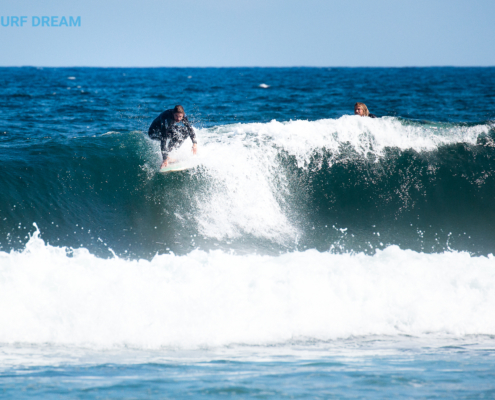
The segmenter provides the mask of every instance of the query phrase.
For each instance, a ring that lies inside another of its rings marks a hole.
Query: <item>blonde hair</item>
[[[369,116],[369,111],[367,107],[364,103],[358,102],[357,102],[354,107],[355,110],[357,107],[361,107],[362,108],[364,112],[364,116]]]

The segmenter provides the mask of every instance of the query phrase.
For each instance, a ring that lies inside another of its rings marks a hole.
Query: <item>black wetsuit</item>
[[[193,143],[196,144],[196,135],[186,116],[185,115],[180,123],[176,122],[174,118],[174,109],[169,109],[160,114],[150,125],[148,133],[151,139],[158,140],[161,142],[161,150],[164,161],[167,158],[169,153],[180,146],[187,137],[190,137]]]
[[[377,118],[377,116],[373,114],[370,113],[369,116],[371,118]]]

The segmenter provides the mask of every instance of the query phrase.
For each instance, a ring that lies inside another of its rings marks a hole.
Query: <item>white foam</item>
[[[338,255],[311,250],[287,254],[276,257],[252,255],[240,256],[217,251],[209,252],[195,251],[185,256],[161,255],[150,261],[128,261],[117,258],[107,260],[97,258],[84,249],[74,250],[72,257],[67,255],[66,249],[47,245],[35,234],[22,252],[0,253],[0,343],[44,344],[94,346],[104,348],[127,346],[146,349],[163,347],[190,348],[222,346],[237,343],[266,345],[294,340],[324,340],[372,335],[432,335],[461,337],[471,334],[495,335],[495,261],[493,257],[473,257],[466,253],[422,254],[392,246],[371,256],[363,255]]]
[[[343,150],[347,151],[349,145],[358,155],[365,156],[372,155],[378,158],[384,156],[386,148],[396,148],[401,150],[432,151],[443,145],[455,143],[462,143],[475,144],[479,135],[488,133],[494,126],[486,125],[466,126],[438,123],[425,124],[413,123],[404,123],[395,117],[386,117],[374,119],[351,115],[347,115],[337,119],[326,119],[315,121],[307,121],[301,120],[285,122],[279,122],[274,120],[269,123],[261,123],[239,124],[225,126],[208,131],[202,130],[200,134],[211,138],[211,133],[243,136],[245,141],[261,143],[270,146],[276,146],[297,157],[300,166],[307,165],[313,153],[331,152],[335,158],[342,155]]]
[[[283,208],[284,201],[283,196],[285,188],[284,174],[277,171],[279,167],[276,161],[276,150],[271,148],[246,147],[241,141],[224,147],[221,143],[208,146],[203,164],[209,177],[209,184],[203,192],[195,195],[198,210],[197,219],[200,233],[212,237],[222,239],[227,237],[234,238],[247,234],[279,242],[287,238],[291,241],[299,231],[291,225]]]
[[[201,166],[191,173],[200,173],[201,188],[195,186],[192,194],[196,209],[194,215],[201,235],[221,240],[238,238],[244,235],[250,235],[280,243],[294,240],[299,231],[290,221],[290,212],[284,207],[287,190],[285,175],[277,161],[277,148],[269,145],[260,145],[254,141],[244,140],[246,136],[219,133],[214,129],[209,131],[203,130],[198,134],[200,143],[198,149],[198,156],[193,157],[188,143],[182,146],[173,156]]]
[[[198,130],[199,149],[196,161],[201,165],[202,181],[208,183],[200,193],[194,193],[197,210],[195,216],[200,234],[221,240],[238,238],[246,234],[279,243],[293,242],[300,233],[294,220],[294,211],[287,206],[285,199],[289,191],[286,172],[280,164],[280,150],[296,157],[299,168],[306,168],[314,155],[323,153],[330,155],[327,161],[331,164],[337,160],[344,160],[357,154],[363,157],[373,156],[377,159],[384,156],[386,148],[394,147],[402,150],[431,151],[445,144],[461,142],[474,144],[480,134],[487,133],[491,127],[487,124],[470,127],[448,124],[406,124],[395,118],[390,117],[374,119],[355,116],[344,116],[338,119],[329,119],[314,121],[300,121],[239,124],[228,125]],[[179,158],[190,157],[190,144],[185,144],[178,152]],[[319,169],[328,167],[320,164]]]

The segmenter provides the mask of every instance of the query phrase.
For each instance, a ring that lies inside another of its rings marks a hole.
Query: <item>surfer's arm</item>
[[[150,126],[148,132],[149,137],[152,139],[161,141],[166,140],[169,128],[170,128],[171,122],[168,118],[168,110],[156,117]]]
[[[190,137],[193,144],[192,149],[193,154],[195,155],[197,152],[197,144],[196,135],[194,130],[187,119],[187,117],[184,117],[183,121],[184,123],[184,127],[185,125],[188,130],[188,133]]]
[[[186,117],[184,117],[183,120],[184,125],[187,129],[189,135],[194,145],[197,145],[196,136],[195,132],[193,128]]]
[[[159,119],[158,118],[154,120],[150,126],[148,132],[149,137],[152,139],[156,140],[160,140],[162,135],[161,132],[160,126],[161,124]]]

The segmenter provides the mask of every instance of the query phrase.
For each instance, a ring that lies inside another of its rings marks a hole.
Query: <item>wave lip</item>
[[[320,253],[314,250],[284,254],[277,257],[252,255],[240,256],[219,251],[205,252],[196,250],[185,256],[158,255],[150,261],[128,261],[116,257],[108,260],[96,258],[85,249],[70,250],[46,245],[36,232],[22,252],[0,253],[0,319],[8,322],[0,325],[0,343],[74,345],[88,345],[106,348],[118,346],[129,346],[139,348],[190,348],[224,346],[231,344],[268,345],[296,340],[317,341],[372,335],[428,335],[460,337],[473,334],[495,335],[495,319],[493,315],[495,304],[495,261],[494,257],[473,257],[466,253],[422,254],[392,246],[373,255]]]
[[[385,117],[374,119],[347,115],[337,119],[324,119],[316,121],[308,121],[300,120],[285,122],[272,121],[265,124],[258,123],[240,124],[220,128],[219,133],[229,129],[237,135],[244,135],[264,141],[268,140],[290,154],[296,156],[300,164],[307,164],[312,154],[325,150],[337,154],[343,151],[342,145],[350,146],[360,156],[374,155],[376,157],[384,156],[386,148],[397,148],[403,150],[411,149],[419,152],[424,151],[432,151],[443,145],[458,143],[476,144],[478,137],[489,132],[493,129],[493,124],[487,123],[469,126],[462,124],[438,123],[423,123],[403,120],[393,117]]]

